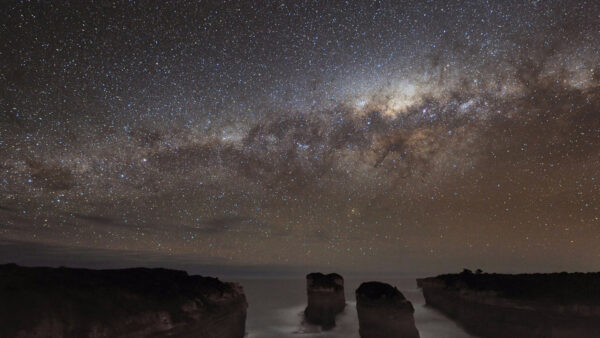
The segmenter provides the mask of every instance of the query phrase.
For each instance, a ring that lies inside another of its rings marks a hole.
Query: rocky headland
[[[388,284],[379,282],[367,282],[361,284],[356,291],[357,308],[359,323],[359,332],[361,338],[419,338],[419,334],[416,328],[414,318],[414,309],[411,302],[406,299],[398,289]]]
[[[242,287],[234,283],[226,283],[212,277],[191,276],[183,271],[140,268],[113,270],[98,270],[63,268],[32,268],[8,264],[0,266],[0,338],[72,338],[121,337],[134,338],[149,337],[240,338],[244,336],[247,304]]]
[[[315,325],[319,325],[325,330],[335,327],[335,317],[344,310],[345,306],[344,282],[343,278],[339,274],[333,273],[327,275],[320,273],[311,273],[306,276],[308,304],[304,312],[306,321],[311,324]]]
[[[579,337],[584,338],[600,337],[600,273],[564,273],[542,274],[520,274],[516,275],[476,273],[466,270],[459,274],[450,274],[417,280],[418,286],[422,289],[427,305],[439,310],[462,325],[465,329],[475,335],[492,338],[523,338],[528,337],[563,338]]]

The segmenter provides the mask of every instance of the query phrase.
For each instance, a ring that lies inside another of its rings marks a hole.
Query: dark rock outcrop
[[[427,305],[439,310],[462,325],[465,329],[475,335],[492,338],[514,338],[537,337],[557,338],[578,337],[584,338],[600,337],[600,273],[570,273],[509,275],[497,274],[475,273],[466,270],[460,274],[451,274],[417,280],[418,286],[422,289]]]
[[[326,275],[319,273],[311,273],[306,276],[307,284],[307,289],[308,305],[304,312],[306,321],[311,324],[319,325],[326,330],[335,327],[335,317],[344,310],[345,306],[344,282],[343,278],[339,274],[333,273]]]
[[[215,278],[196,276],[189,276],[185,271],[139,268],[116,270],[97,270],[62,268],[31,268],[9,264],[0,266],[0,338],[47,338],[144,337],[240,338],[244,336],[247,304],[242,288],[238,284],[222,282]]]
[[[398,289],[388,284],[379,282],[367,282],[362,284],[356,291],[357,309],[359,321],[359,330],[361,338],[419,338],[419,334],[414,321],[414,309],[411,302],[406,299]]]

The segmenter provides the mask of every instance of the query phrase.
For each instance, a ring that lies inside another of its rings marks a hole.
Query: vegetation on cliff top
[[[465,269],[461,274],[445,274],[423,280],[436,280],[443,281],[446,288],[460,290],[468,289],[475,291],[490,291],[495,292],[501,297],[518,300],[545,301],[562,304],[586,303],[600,304],[600,273],[568,273],[564,272],[543,274],[539,273],[529,274],[506,274],[484,273],[480,270],[475,273]]]

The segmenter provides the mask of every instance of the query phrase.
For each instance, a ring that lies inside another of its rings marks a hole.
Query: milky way
[[[33,263],[48,255],[46,247],[59,248],[50,262],[61,264],[73,251],[108,257],[129,253],[229,266],[329,267],[357,271],[405,272],[455,270],[466,265],[501,271],[600,270],[600,16],[600,5],[594,1],[518,1],[367,1],[189,2],[5,2],[0,6],[0,243],[12,258],[26,253]]]

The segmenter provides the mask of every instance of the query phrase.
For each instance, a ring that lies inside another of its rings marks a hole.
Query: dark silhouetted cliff
[[[379,282],[368,282],[361,284],[356,291],[357,309],[359,321],[359,331],[361,338],[418,338],[419,334],[414,321],[414,309],[410,301],[407,300],[398,289],[388,284]]]
[[[326,275],[319,273],[311,273],[306,276],[307,282],[307,289],[308,305],[304,312],[306,321],[309,323],[322,326],[323,329],[329,329],[335,326],[335,317],[344,310],[345,306],[344,281],[341,275],[333,273]]]
[[[113,337],[151,337],[240,338],[244,336],[247,304],[242,288],[238,284],[222,282],[215,278],[196,276],[189,276],[185,271],[139,268],[116,270],[97,270],[62,268],[30,268],[9,264],[0,266],[0,338],[56,337],[72,338]]]
[[[483,337],[498,338],[544,337],[555,338],[579,337],[583,338],[600,337],[600,273],[569,273],[508,275],[502,274],[472,273],[466,269],[462,274],[451,274],[417,280],[418,284],[422,289],[427,305],[439,310],[455,320],[472,333]]]

